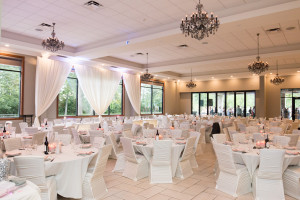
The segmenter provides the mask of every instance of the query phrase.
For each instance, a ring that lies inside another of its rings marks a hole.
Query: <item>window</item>
[[[23,92],[22,88],[23,80],[22,81],[23,73],[22,74],[23,66],[23,62],[24,58],[22,57],[5,55],[0,55],[0,112],[0,118],[19,118],[22,113],[22,96]]]
[[[192,93],[192,114],[196,114],[200,113],[200,115],[214,115],[225,116],[223,115],[230,116],[255,116],[255,91],[237,91],[235,92],[210,92]]]
[[[141,83],[141,114],[162,114],[163,112],[163,100],[164,84],[159,82],[154,82],[150,84],[146,83]]]
[[[300,119],[300,89],[281,89],[281,117],[295,120],[293,119]]]
[[[58,99],[58,116],[91,116],[96,115],[86,98],[83,92],[78,83],[78,80],[74,71],[72,71],[69,75],[66,81],[59,94]],[[110,105],[106,111],[103,115],[123,115],[123,84],[122,80],[121,80],[117,91]]]

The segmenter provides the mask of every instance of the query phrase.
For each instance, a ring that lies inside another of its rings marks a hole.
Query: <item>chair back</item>
[[[289,146],[296,146],[297,145],[300,134],[289,134],[285,135],[285,136],[290,138]]]
[[[95,130],[89,130],[90,139],[90,143],[93,144],[94,138],[97,137],[103,137],[103,131]]]
[[[255,144],[258,140],[259,141],[265,140],[265,137],[260,133],[253,133],[253,139]]]
[[[242,123],[238,123],[238,127],[241,132],[246,132],[246,125]]]
[[[184,122],[180,124],[180,129],[185,130],[189,130],[190,129],[190,125],[189,122]]]
[[[216,143],[224,144],[226,141],[226,134],[215,134],[214,133],[213,138]]]
[[[141,127],[141,126],[137,124],[133,124],[131,130],[131,131],[133,135],[137,135],[138,132]]]
[[[274,136],[273,141],[273,143],[278,145],[285,146],[289,146],[290,138],[291,137],[283,136]]]
[[[197,138],[195,137],[191,137],[186,140],[186,144],[182,155],[182,161],[187,160],[191,157],[194,152],[194,148],[195,142]]]
[[[200,140],[199,138],[200,143],[205,143],[205,127],[201,128],[200,129]]]
[[[32,182],[37,185],[40,189],[47,189],[46,179],[45,176],[44,157],[40,156],[19,156],[13,158],[17,173],[17,176],[21,178],[25,178],[27,180]]]
[[[90,129],[90,125],[92,124],[78,124],[77,131],[79,132],[80,131],[84,131],[88,132]]]
[[[32,135],[38,132],[38,128],[36,127],[25,127],[24,129],[27,134]]]
[[[73,128],[71,129],[73,137],[73,142],[74,140],[75,144],[81,144],[81,141],[79,137],[78,133],[75,128]]]
[[[114,155],[111,155],[115,157],[116,155],[117,157],[118,147],[115,136],[112,132],[108,137],[108,144],[112,144],[112,148]]]
[[[32,143],[38,145],[42,145],[44,143],[44,139],[47,133],[45,132],[39,132],[35,134],[34,134],[32,138]]]
[[[70,144],[71,143],[71,139],[72,139],[70,134],[58,134],[55,136],[55,140],[60,141],[61,141],[64,146],[66,146]]]
[[[180,129],[173,129],[175,130],[170,130],[171,134],[173,139],[182,137],[182,132],[184,132]]]
[[[54,125],[63,125],[64,123],[62,119],[54,119],[53,122],[54,120]]]
[[[102,148],[104,146],[105,142],[105,138],[101,137],[94,137],[94,139],[92,145],[93,147],[98,148]]]
[[[246,141],[246,138],[244,133],[237,133],[232,135],[233,139],[233,142],[236,144],[240,144],[238,143]]]
[[[21,138],[7,138],[9,139],[5,139],[3,140],[5,148],[6,151],[10,151],[18,149],[22,147],[22,145]]]
[[[158,141],[154,141],[153,153],[153,157],[152,164],[155,165],[170,165],[171,163],[171,159],[172,145],[172,141],[170,140],[162,140]]]
[[[28,123],[26,122],[22,122],[18,124],[20,125],[19,126],[20,128],[22,133],[26,132],[25,131],[25,127],[26,129],[28,127]]]
[[[250,126],[246,127],[246,132],[247,134],[258,133],[259,131],[258,127],[256,126]]]
[[[270,127],[270,132],[277,134],[281,134],[283,131],[281,127],[275,127],[277,126],[274,127]]]
[[[263,149],[261,150],[260,151],[260,163],[258,171],[258,178],[265,179],[280,180],[282,179],[283,169],[283,164],[284,160],[285,150],[273,149]]]
[[[201,134],[199,132],[194,131],[190,132],[189,138],[190,137],[196,137],[195,143],[194,146],[194,154],[196,152],[197,148],[200,138]]]
[[[123,148],[123,150],[126,160],[134,163],[138,163],[137,160],[136,156],[132,143],[132,139],[124,137],[122,137],[120,138]]]
[[[53,126],[52,130],[54,131],[52,132],[57,132],[59,134],[64,134],[63,130],[64,128],[64,126],[62,125],[58,125],[60,126]]]
[[[124,123],[123,126],[123,131],[131,130],[133,124],[131,123]]]
[[[151,138],[155,137],[155,135],[157,131],[156,129],[143,129],[143,136],[147,138]]]
[[[217,143],[212,141],[214,150],[215,151],[219,167],[220,170],[231,174],[236,174],[236,169],[233,158],[231,146]]]

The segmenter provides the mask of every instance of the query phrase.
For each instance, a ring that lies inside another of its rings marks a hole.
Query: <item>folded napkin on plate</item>
[[[34,137],[30,136],[23,136],[23,139],[32,139]]]
[[[145,144],[146,146],[146,142],[136,142],[136,144],[139,144],[144,145]]]
[[[87,151],[89,152],[79,152],[78,155],[90,155],[94,152],[91,151]]]
[[[178,138],[174,138],[177,140],[184,140],[184,138],[182,137]]]
[[[14,176],[9,176],[8,179],[10,182],[15,183],[16,186],[20,186],[26,183],[26,179],[24,178],[22,178]]]
[[[21,155],[21,152],[17,151],[9,151],[11,152],[7,152],[5,153],[7,157],[12,157]]]
[[[84,144],[80,147],[83,148],[89,148],[93,145],[91,144]]]
[[[176,144],[186,144],[186,141],[176,141]]]
[[[291,146],[293,147],[287,146],[286,146],[283,148],[290,150],[296,150],[298,148],[295,146]]]
[[[298,152],[292,151],[288,151],[287,149],[286,154],[291,155],[298,155],[300,153]]]

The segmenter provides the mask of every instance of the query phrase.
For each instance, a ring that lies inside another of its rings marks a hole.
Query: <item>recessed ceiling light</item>
[[[39,28],[34,29],[39,32],[43,31],[43,29]]]
[[[232,78],[233,76],[234,75],[229,76]]]
[[[252,76],[255,76],[255,74],[252,74]]]
[[[202,44],[208,44],[208,42],[202,42]]]
[[[189,46],[185,44],[183,44],[176,47],[181,48],[187,48]]]
[[[214,77],[210,77],[213,79],[214,79]]]
[[[300,73],[300,71],[296,71],[299,73]]]
[[[265,31],[268,33],[275,32],[279,32],[282,30],[278,27],[274,27],[276,28],[272,28]]]
[[[271,76],[273,73],[270,73]]]
[[[177,81],[180,82],[180,80]]]
[[[11,46],[8,44],[3,45],[6,47],[7,47]]]
[[[292,26],[291,27],[287,27],[286,30],[294,30],[296,28]]]
[[[159,75],[154,75],[157,77]]]
[[[167,78],[170,79],[170,77]]]

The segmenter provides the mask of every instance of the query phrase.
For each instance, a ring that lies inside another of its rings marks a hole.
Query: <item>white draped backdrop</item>
[[[136,75],[126,74],[124,72],[123,77],[123,79],[128,96],[132,106],[137,114],[140,115],[140,107],[141,107],[140,103],[141,99],[140,82],[140,75]]]
[[[63,62],[52,60],[45,58],[37,57],[36,77],[35,88],[35,120],[34,122],[35,126],[40,126],[38,118],[41,115],[46,111],[55,99],[59,93],[67,78],[72,68],[70,64]]]
[[[75,71],[81,88],[86,98],[92,107],[98,115],[102,115],[106,111],[112,100],[117,90],[119,83],[121,79],[121,73],[104,69],[97,67],[88,66],[80,65],[75,65]]]

